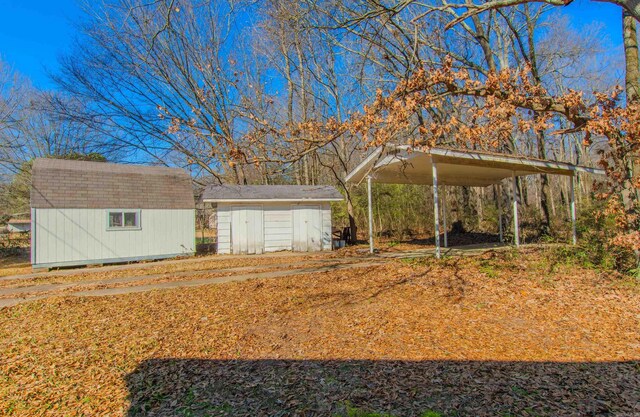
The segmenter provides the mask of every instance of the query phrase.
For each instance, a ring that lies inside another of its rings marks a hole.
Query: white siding
[[[278,203],[274,204],[264,204],[264,232],[265,252],[271,252],[285,250],[292,250],[292,217],[291,204],[287,203]]]
[[[218,204],[217,209],[217,252],[220,254],[231,254],[231,206],[224,204]]]
[[[270,252],[286,250],[293,250],[294,231],[293,222],[293,213],[294,207],[305,207],[314,208],[319,211],[318,215],[321,220],[321,232],[322,250],[331,250],[331,208],[329,202],[321,203],[316,202],[302,203],[274,202],[276,203],[261,203],[237,205],[222,203],[217,204],[217,229],[218,243],[217,250],[219,254],[229,254],[233,252],[232,234],[232,212],[237,209],[252,207],[258,209],[262,207],[263,225],[261,230],[254,230],[255,237],[263,236],[264,252]]]
[[[29,232],[32,226],[28,223],[19,223],[17,224],[8,224],[6,228],[8,232],[18,233]]]
[[[324,202],[322,205],[322,250],[332,250],[332,215],[331,206],[329,202]]]
[[[32,262],[35,267],[56,264],[79,265],[90,263],[115,262],[121,260],[165,257],[193,253],[195,244],[195,211],[187,209],[176,210],[140,209],[140,230],[107,230],[107,209],[33,209]]]

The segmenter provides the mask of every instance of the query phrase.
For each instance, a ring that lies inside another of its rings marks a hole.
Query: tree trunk
[[[540,202],[542,213],[541,235],[550,235],[551,214],[550,216],[551,209],[550,206],[551,203],[549,178],[547,174],[541,174],[541,183]],[[545,135],[543,131],[537,133],[537,143],[538,157],[544,159],[546,158],[545,141]]]
[[[637,29],[637,22],[627,11],[623,11],[623,35],[625,59],[625,89],[627,97],[627,105],[632,102],[637,101],[640,97],[640,64],[638,48]],[[623,202],[625,209],[632,210],[634,205],[633,200],[637,201],[640,199],[639,190],[633,186],[632,181],[634,174],[640,170],[640,157],[636,154],[628,155],[627,162],[627,170],[629,174],[629,180],[625,181],[624,190],[622,194]]]
[[[347,210],[349,221],[349,225],[351,234],[350,235],[350,239],[349,244],[357,244],[357,227],[355,219],[355,212],[353,204],[349,194],[347,194]]]
[[[638,51],[638,41],[636,28],[637,24],[636,20],[625,11],[623,11],[623,33],[626,70],[625,73],[625,88],[627,96],[627,103],[637,100],[640,95],[640,67]]]

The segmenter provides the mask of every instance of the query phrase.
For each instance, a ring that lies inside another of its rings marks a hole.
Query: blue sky
[[[81,15],[80,8],[74,0],[0,0],[0,57],[17,71],[30,78],[36,86],[43,88],[49,88],[53,85],[48,79],[46,68],[53,70],[57,69],[57,58],[59,54],[70,48],[75,30],[73,22],[78,20]]]
[[[47,75],[47,70],[55,71],[57,67],[57,57],[62,53],[69,51],[75,32],[74,22],[77,22],[82,14],[76,0],[0,0],[0,57],[17,71],[30,78],[37,87],[48,89],[54,87]],[[577,0],[569,6],[564,8],[562,12],[569,15],[576,29],[597,22],[604,25],[608,33],[613,53],[622,53],[621,46],[622,39],[620,17],[620,8],[610,4],[584,0]]]

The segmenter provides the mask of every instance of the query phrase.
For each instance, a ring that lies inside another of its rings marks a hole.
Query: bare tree
[[[241,100],[241,67],[234,49],[237,44],[233,29],[237,3],[221,1],[206,1],[201,3],[147,2],[138,0],[86,4],[90,21],[82,27],[83,37],[72,54],[62,60],[62,74],[55,79],[64,90],[85,102],[88,109],[73,116],[88,123],[96,122],[105,131],[141,155],[163,164],[172,155],[179,155],[183,165],[194,165],[203,173],[236,182],[243,182],[242,174],[231,160],[242,152],[241,133],[243,120],[238,111]]]

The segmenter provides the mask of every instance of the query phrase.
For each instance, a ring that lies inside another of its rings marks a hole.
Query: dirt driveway
[[[365,255],[355,256],[337,256],[333,253],[308,254],[279,253],[273,254],[246,256],[212,256],[162,261],[150,263],[52,271],[0,277],[0,308],[19,304],[25,302],[57,296],[103,296],[134,293],[158,290],[198,286],[254,279],[275,278],[294,275],[325,272],[378,265],[386,261],[384,257],[372,258]]]
[[[382,265],[391,259],[402,258],[419,258],[433,255],[433,249],[418,246],[399,250],[385,250],[370,256],[366,247],[354,247],[347,250],[303,254],[299,253],[282,252],[259,255],[216,255],[131,264],[25,273],[18,275],[0,276],[0,308],[55,296],[103,296],[144,292],[148,291],[198,286],[253,279],[272,278]],[[508,247],[495,245],[472,245],[449,249],[444,253],[451,256],[480,254],[487,250],[508,250]]]

